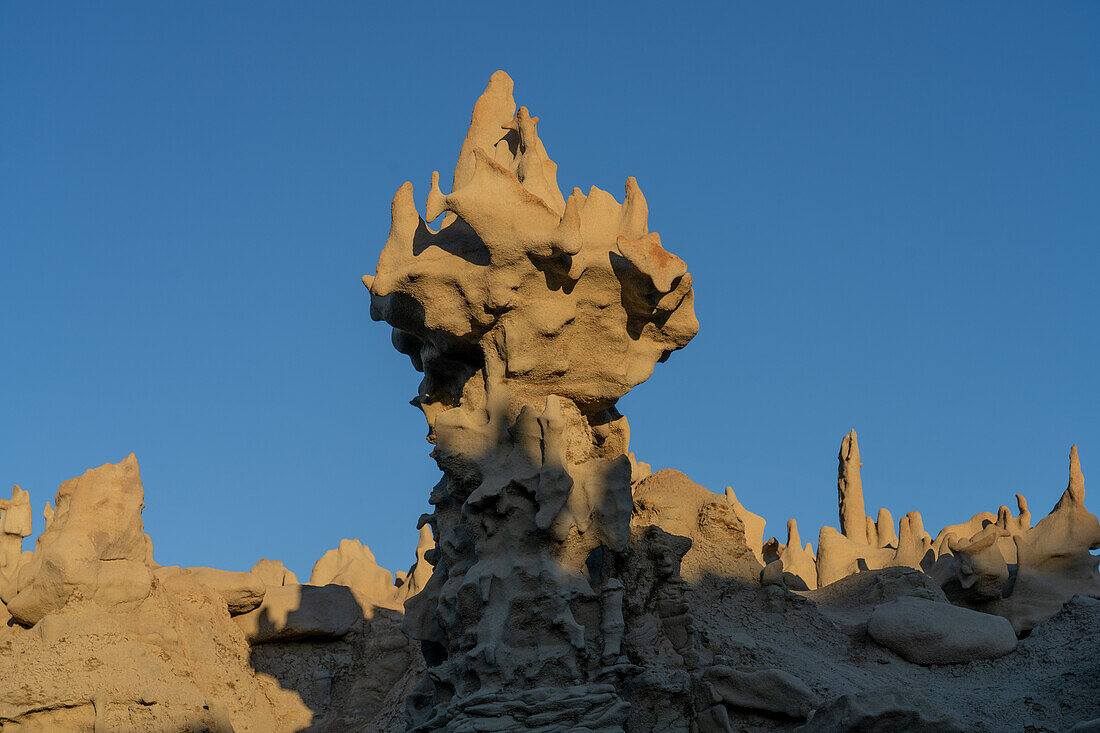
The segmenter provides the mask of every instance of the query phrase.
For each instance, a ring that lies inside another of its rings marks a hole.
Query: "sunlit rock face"
[[[623,592],[619,562],[629,540],[632,503],[628,424],[615,408],[616,400],[649,377],[656,363],[687,344],[698,330],[690,275],[681,259],[663,249],[659,236],[647,229],[647,204],[635,180],[628,178],[623,203],[597,188],[562,196],[555,167],[536,132],[538,118],[514,104],[511,78],[498,71],[476,104],[448,194],[442,193],[435,173],[427,200],[427,221],[443,216],[437,232],[418,214],[410,182],[400,187],[393,201],[391,230],[374,275],[365,277],[373,317],[393,326],[393,343],[424,375],[415,403],[425,412],[436,461],[445,475],[430,496],[436,511],[423,519],[435,532],[434,571],[424,590],[407,602],[406,631],[421,642],[430,671],[407,705],[411,728],[425,730],[474,725],[480,717],[521,727],[556,726],[620,731],[628,713],[616,685],[627,666],[622,658]]]

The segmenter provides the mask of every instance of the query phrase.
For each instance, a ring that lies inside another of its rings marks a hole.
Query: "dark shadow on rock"
[[[490,251],[474,230],[460,217],[456,217],[455,221],[438,232],[432,232],[422,218],[419,223],[413,237],[413,254],[419,255],[432,245],[448,253],[460,258],[473,265],[487,267],[490,263]]]
[[[270,675],[285,689],[295,692],[312,713],[309,724],[296,730],[317,732],[330,731],[404,730],[400,720],[406,691],[420,675],[419,651],[401,630],[403,614],[396,610],[378,607],[358,599],[349,587],[334,585],[269,587],[262,607],[237,619],[251,641],[250,662],[256,672]]]

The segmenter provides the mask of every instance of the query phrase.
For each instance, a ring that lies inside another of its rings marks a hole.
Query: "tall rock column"
[[[838,490],[841,533],[850,539],[864,544],[868,542],[866,518],[860,470],[861,466],[857,435],[854,429],[844,437],[838,457]]]
[[[514,104],[511,78],[497,71],[476,104],[448,194],[444,194],[434,173],[427,199],[427,221],[444,216],[437,232],[417,212],[410,182],[400,187],[393,201],[391,231],[373,276],[363,277],[371,296],[371,316],[393,326],[393,343],[424,376],[414,403],[424,412],[442,478],[429,497],[435,511],[421,519],[433,529],[436,548],[427,553],[435,568],[425,588],[406,604],[406,632],[420,641],[429,672],[406,708],[411,730],[482,730],[490,718],[494,729],[621,731],[628,711],[614,684],[630,667],[622,657],[623,588],[614,559],[626,549],[632,504],[628,424],[615,408],[617,400],[649,377],[656,363],[687,344],[697,331],[691,279],[682,260],[662,248],[659,236],[647,229],[647,204],[635,180],[628,178],[623,202],[596,188],[562,197],[555,168],[537,134],[538,118]]]

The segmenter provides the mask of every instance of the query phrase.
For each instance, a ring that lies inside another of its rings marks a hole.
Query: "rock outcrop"
[[[728,707],[762,711],[804,720],[820,703],[815,693],[802,681],[790,673],[776,669],[750,670],[738,670],[724,666],[715,665],[708,668],[703,676],[712,694],[712,700]]]
[[[1026,501],[1018,494],[1019,516],[1013,518],[1004,506],[991,523],[986,516],[975,517],[966,525],[958,525],[944,530],[945,545],[929,573],[939,581],[953,602],[965,607],[1005,616],[1019,634],[1027,632],[1055,614],[1070,597],[1077,595],[1100,598],[1100,558],[1091,552],[1100,549],[1100,521],[1084,507],[1084,481],[1076,446],[1070,451],[1070,473],[1068,486],[1049,515],[1032,527]],[[981,528],[971,536],[964,536],[980,520]]]
[[[433,564],[428,558],[429,553],[435,554],[435,544],[430,524],[425,523],[420,526],[418,542],[415,553],[416,560],[407,572],[402,574],[396,594],[398,600],[403,603],[424,589],[431,577],[433,569]]]
[[[274,586],[299,585],[298,577],[283,565],[282,561],[271,560],[265,558],[258,561],[249,571],[255,575],[267,586]]]
[[[335,584],[349,587],[368,604],[380,604],[391,605],[395,604],[396,590],[393,574],[379,565],[373,553],[357,539],[342,539],[337,548],[328,551],[315,563],[309,581],[309,585],[320,586]]]
[[[273,682],[255,675],[249,663],[247,643],[229,616],[231,608],[243,609],[260,601],[244,598],[243,589],[257,586],[252,574],[202,569],[154,568],[141,517],[144,495],[137,460],[131,455],[118,464],[106,464],[62,484],[35,550],[3,592],[3,601],[14,622],[0,630],[0,726],[14,730],[159,730],[263,731],[288,729],[293,719],[302,720],[302,708]]]
[[[189,580],[209,588],[223,599],[231,616],[246,613],[260,606],[264,598],[267,586],[261,577],[250,572],[230,571],[203,567],[183,568],[173,566],[155,568],[154,575],[161,583],[171,584],[176,577],[183,576]]]
[[[659,526],[668,533],[690,539],[691,547],[682,560],[680,573],[687,582],[698,582],[708,575],[756,580],[761,572],[761,564],[750,547],[745,525],[729,494],[716,494],[696,484],[682,472],[671,469],[661,469],[642,480],[633,488],[634,523]]]
[[[513,102],[511,78],[498,71],[476,104],[448,194],[443,194],[433,173],[425,220],[417,212],[409,182],[393,198],[391,231],[373,276],[366,276],[372,316],[393,326],[393,344],[425,375],[415,401],[427,418],[434,457],[445,475],[430,496],[436,511],[427,519],[436,541],[433,574],[423,590],[406,604],[406,630],[421,643],[430,672],[408,706],[413,730],[501,725],[532,725],[525,711],[538,710],[538,726],[620,730],[628,708],[614,682],[622,673],[623,588],[613,556],[626,550],[632,505],[628,426],[614,404],[696,334],[691,278],[683,261],[663,248],[658,234],[648,231],[646,201],[634,179],[628,179],[623,203],[597,188],[563,197],[557,187],[556,170],[536,132],[537,119]],[[426,223],[446,213],[438,231]]]
[[[862,525],[854,518],[857,507],[862,512],[863,495],[857,439],[854,430],[844,438],[839,458],[838,492],[843,532],[827,526],[821,529],[816,559],[817,587],[826,587],[854,574],[894,566],[908,567],[928,573],[943,589],[953,604],[1007,618],[1017,633],[1025,633],[1054,614],[1074,595],[1100,597],[1100,557],[1091,553],[1100,547],[1100,522],[1084,506],[1084,481],[1076,446],[1071,447],[1069,485],[1050,514],[1033,526],[1031,513],[1024,495],[1016,494],[1018,514],[1014,517],[1008,507],[1000,506],[997,513],[981,512],[966,522],[947,526],[933,539],[924,528],[921,515],[913,510],[901,518],[896,536],[888,510],[880,510],[877,522],[867,517]],[[807,552],[792,553],[789,539],[786,547],[774,542],[763,578],[768,583],[782,582],[792,589],[813,589],[805,576],[811,571]]]
[[[49,613],[59,611],[74,597],[116,610],[132,609],[149,595],[153,577],[146,563],[146,541],[141,518],[144,496],[136,457],[132,454],[119,464],[107,464],[63,483],[57,492],[54,517],[40,538],[34,554],[3,591],[2,597],[10,614],[20,623],[32,626]]]
[[[1071,449],[1069,485],[1051,513],[1036,524],[1021,494],[1016,517],[1005,505],[929,535],[919,513],[867,515],[857,434],[844,436],[838,458],[839,529],[822,527],[816,554],[791,518],[785,543],[764,537],[764,519],[748,510],[730,488],[717,495],[674,469],[654,470],[629,450],[629,428],[616,403],[697,333],[691,274],[648,228],[646,201],[634,179],[627,180],[623,202],[596,188],[563,196],[533,115],[513,102],[511,79],[498,71],[476,104],[448,194],[433,174],[422,219],[408,183],[394,197],[390,235],[367,285],[372,316],[391,325],[393,345],[424,375],[416,396],[442,477],[430,494],[411,568],[391,574],[359,540],[345,539],[318,559],[307,585],[281,563],[264,558],[246,572],[157,564],[142,523],[144,491],[134,456],[61,484],[32,553],[21,548],[32,529],[30,496],[18,487],[0,509],[0,729],[7,730],[138,731],[538,731],[622,732],[1067,730],[1089,730],[1100,717],[1095,661],[1100,655],[1100,523],[1087,509],[1077,449]]]
[[[347,586],[333,584],[324,586],[298,585],[269,586],[259,606],[233,618],[251,644],[319,639],[326,640],[343,638],[369,611],[361,606],[355,595]]]
[[[17,485],[12,488],[11,500],[0,499],[0,587],[9,579],[29,560],[30,553],[22,551],[23,539],[32,533],[32,515],[29,494]]]
[[[815,712],[807,724],[799,729],[800,733],[828,733],[865,731],[877,733],[964,733],[966,729],[952,716],[935,710],[931,705],[912,703],[904,693],[892,689],[843,695]]]
[[[861,476],[861,462],[856,431],[853,429],[843,440],[838,459],[838,476],[837,481],[839,502],[841,534],[858,544],[868,544],[867,527]]]
[[[1100,521],[1084,507],[1084,481],[1076,446],[1072,446],[1070,456],[1070,472],[1068,487],[1049,515],[1025,532],[1014,536],[1018,559],[1017,573],[1004,609],[1018,631],[1029,630],[1056,613],[1075,594],[1100,599],[1100,556],[1091,553],[1100,549]]]
[[[813,590],[817,588],[817,579],[818,575],[814,553],[810,544],[802,546],[796,520],[792,518],[787,523],[788,534],[786,545],[776,545],[775,558],[770,560],[762,572],[761,581],[765,584],[780,584],[793,590]]]

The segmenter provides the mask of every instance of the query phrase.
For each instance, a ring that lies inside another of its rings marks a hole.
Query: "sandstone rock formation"
[[[671,469],[661,469],[639,482],[633,489],[634,523],[656,525],[668,533],[690,539],[691,546],[681,562],[680,573],[687,582],[697,582],[708,574],[754,580],[760,576],[761,564],[750,547],[747,530],[735,505],[731,502],[729,493],[722,495],[716,494],[696,484],[682,472]]]
[[[788,672],[776,669],[767,669],[755,671],[742,671],[719,665],[708,667],[704,675],[711,691],[713,701],[729,707],[749,709],[781,714],[792,718],[803,719],[821,703],[814,692],[802,681]]]
[[[0,630],[0,723],[5,729],[76,731],[124,730],[147,731],[202,729],[215,731],[280,730],[295,703],[273,683],[256,677],[248,664],[248,649],[239,630],[230,622],[227,600],[189,571],[149,567],[147,541],[141,518],[144,494],[136,459],[131,455],[120,463],[101,466],[62,484],[56,495],[56,509],[39,538],[34,553],[1,594],[13,622]]]
[[[29,553],[24,553],[22,547],[24,538],[32,534],[32,515],[29,494],[17,485],[12,488],[11,500],[0,499],[0,584],[12,577],[29,558]]]
[[[684,346],[697,330],[687,267],[646,228],[646,202],[631,178],[622,204],[598,189],[561,196],[556,170],[536,132],[537,119],[513,102],[511,80],[498,71],[477,103],[448,195],[433,175],[424,219],[417,212],[408,182],[393,199],[391,231],[374,275],[365,276],[373,317],[393,326],[393,343],[424,375],[417,397],[443,478],[431,493],[434,570],[423,590],[406,601],[405,629],[420,642],[429,673],[408,701],[410,729],[680,730],[728,728],[737,716],[779,713],[778,707],[746,713],[740,702],[755,695],[748,671],[722,663],[711,647],[726,633],[720,628],[699,629],[712,593],[787,615],[802,607],[795,592],[824,594],[833,611],[810,616],[847,634],[866,634],[872,618],[885,643],[904,648],[890,623],[912,598],[933,604],[940,619],[984,620],[988,632],[979,648],[966,647],[937,627],[937,660],[965,661],[1002,654],[1010,644],[1002,620],[954,608],[927,574],[945,552],[994,548],[1004,558],[1031,523],[1023,501],[1018,518],[1003,510],[991,520],[998,534],[990,540],[953,534],[935,542],[915,510],[895,522],[884,508],[873,521],[865,512],[856,431],[844,438],[838,461],[839,530],[822,528],[816,555],[790,522],[787,543],[763,542],[763,523],[729,492],[725,501],[673,470],[655,472],[628,451],[628,427],[614,404],[673,351]],[[940,566],[940,576],[988,572],[982,558],[963,568]],[[923,725],[923,712],[871,712]],[[873,583],[852,582],[840,594],[828,588],[857,573]],[[1061,521],[1059,532],[1078,539],[1080,521]],[[991,594],[992,583],[982,581],[973,593]],[[863,591],[872,602],[839,599]],[[969,525],[981,532],[987,525],[982,516]],[[436,231],[427,223],[445,214]]]
[[[842,632],[853,638],[866,638],[871,616],[879,606],[903,599],[916,599],[945,604],[950,602],[934,580],[922,572],[906,567],[889,567],[879,570],[863,572],[848,576],[830,585],[802,595],[815,603],[818,611],[832,622]]]
[[[399,589],[396,593],[397,598],[402,604],[422,590],[427,584],[431,577],[433,569],[433,563],[427,558],[430,552],[434,558],[435,543],[430,524],[426,522],[419,527],[419,537],[415,555],[415,562],[406,573],[401,574]]]
[[[153,575],[163,583],[170,584],[175,577],[183,576],[216,592],[224,601],[231,616],[246,613],[258,607],[263,601],[267,587],[262,578],[249,572],[229,571],[203,567],[183,568],[174,566],[156,568]]]
[[[299,585],[269,586],[260,604],[250,611],[235,616],[234,620],[243,631],[250,644],[258,644],[279,641],[295,641],[305,639],[338,639],[343,637],[363,618],[365,612],[353,593],[347,586],[332,584],[323,586]]]
[[[762,582],[766,584],[778,583],[794,590],[813,590],[817,588],[817,578],[818,574],[815,557],[811,545],[802,546],[796,520],[792,518],[787,523],[788,534],[787,543],[781,546],[777,545],[775,556],[764,569],[761,576]]]
[[[867,527],[862,486],[860,456],[856,431],[853,429],[843,440],[838,459],[838,488],[841,534],[859,544],[868,544]]]
[[[1084,507],[1084,482],[1076,446],[1072,446],[1070,456],[1070,472],[1068,487],[1049,515],[1027,531],[1014,535],[1018,558],[1016,575],[1004,601],[995,604],[988,610],[1005,614],[1019,632],[1029,630],[1056,613],[1069,598],[1079,595],[1100,599],[1100,557],[1091,552],[1100,549],[1100,521]]]
[[[718,495],[671,468],[656,471],[629,451],[629,428],[615,403],[696,334],[691,275],[647,227],[647,205],[634,179],[628,179],[623,203],[599,189],[562,195],[534,116],[513,102],[511,79],[499,71],[477,102],[447,195],[432,176],[425,222],[406,183],[393,199],[391,233],[368,285],[372,317],[393,326],[393,343],[424,375],[414,402],[424,413],[442,477],[428,497],[434,511],[421,517],[414,564],[392,575],[359,540],[343,539],[317,561],[307,585],[280,562],[263,559],[246,572],[156,564],[141,518],[144,494],[135,457],[94,469],[61,485],[32,553],[21,548],[32,527],[29,495],[17,487],[0,512],[0,730],[82,731],[471,731],[606,732],[1088,730],[1100,716],[1094,661],[1100,657],[1100,522],[1085,509],[1083,476],[1073,447],[1069,485],[1049,515],[1035,524],[1021,494],[1016,517],[1004,506],[929,535],[919,513],[867,515],[856,431],[842,439],[837,476],[840,529],[821,528],[816,555],[791,518],[785,542],[764,539],[764,523],[729,489]]]
[[[765,564],[763,556],[763,540],[766,523],[764,518],[746,509],[737,498],[731,486],[726,488],[725,493],[727,501],[733,508],[736,515],[744,527],[745,542],[761,564]]]
[[[296,575],[285,567],[282,562],[264,558],[258,561],[249,571],[258,577],[267,586],[275,586],[298,585],[299,581]]]
[[[379,566],[373,553],[357,539],[345,539],[340,541],[338,547],[325,553],[314,565],[309,582],[310,585],[319,586],[334,584],[345,586],[352,589],[365,605],[395,605],[397,593],[393,575],[387,570]]]
[[[1014,518],[1007,506],[1000,506],[997,513],[981,512],[966,522],[947,526],[934,539],[925,531],[920,513],[911,511],[902,518],[895,536],[889,511],[880,510],[877,523],[867,517],[862,525],[854,516],[864,508],[857,439],[854,430],[844,438],[839,458],[838,496],[844,533],[826,526],[821,529],[816,559],[817,587],[825,587],[853,574],[895,566],[909,567],[926,572],[940,584],[951,601],[963,607],[1007,617],[1018,634],[1026,632],[1051,616],[1075,594],[1100,598],[1100,558],[1090,553],[1100,547],[1100,522],[1084,507],[1084,482],[1076,447],[1071,448],[1069,485],[1052,512],[1033,527],[1031,513],[1024,495],[1016,494],[1018,513]],[[777,582],[780,577],[791,589],[814,588],[806,579],[811,564],[799,553],[800,571],[791,570],[796,563],[788,548],[775,543],[765,582]]]
[[[1019,515],[1013,519],[1005,506],[994,516],[989,513],[977,516],[967,523],[946,528],[941,534],[944,538],[936,562],[927,570],[942,586],[953,602],[965,607],[1001,615],[1008,619],[1018,633],[1027,632],[1053,615],[1074,595],[1100,597],[1100,558],[1091,553],[1100,547],[1100,521],[1084,507],[1084,482],[1076,446],[1072,446],[1070,456],[1070,474],[1068,487],[1049,515],[1032,527],[1026,501],[1018,494]]]
[[[57,492],[54,517],[42,535],[30,561],[22,567],[0,595],[12,616],[22,624],[33,625],[47,614],[62,609],[73,597],[118,610],[133,608],[149,595],[152,582],[150,570],[146,564],[146,545],[141,516],[143,493],[136,457],[132,454],[119,464],[107,464],[63,483]]]
[[[647,225],[647,204],[634,178],[628,179],[623,203],[597,188],[563,197],[557,187],[556,170],[536,132],[538,119],[513,101],[511,78],[498,71],[476,104],[448,194],[441,193],[435,173],[427,200],[427,222],[447,213],[436,232],[417,213],[409,182],[393,198],[391,231],[373,276],[366,276],[372,316],[393,326],[393,343],[425,375],[415,401],[427,418],[434,457],[445,475],[430,496],[436,511],[428,518],[437,545],[433,575],[422,592],[407,602],[406,630],[421,643],[430,672],[408,705],[413,730],[450,728],[533,725],[521,711],[539,710],[538,726],[620,730],[629,708],[613,683],[622,677],[623,589],[614,556],[626,550],[632,505],[628,426],[614,403],[697,333],[691,279],[682,260],[666,251]]]

